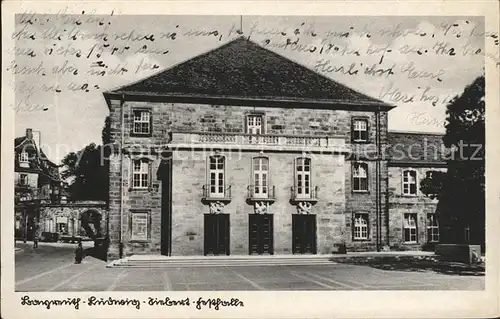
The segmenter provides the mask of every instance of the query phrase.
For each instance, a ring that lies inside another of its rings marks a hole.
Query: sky
[[[23,136],[27,127],[40,132],[42,148],[51,160],[57,163],[69,152],[79,150],[90,143],[101,144],[101,132],[108,110],[102,92],[135,82],[224,44],[240,36],[238,32],[241,22],[243,35],[269,49],[351,88],[397,106],[389,114],[389,130],[404,130],[426,132],[444,132],[446,104],[484,71],[484,41],[494,41],[495,37],[483,37],[484,21],[479,17],[387,17],[317,16],[313,17],[253,16],[167,16],[97,15],[87,12],[77,15],[68,15],[62,12],[56,15],[25,14],[16,16],[16,31],[11,35],[17,45],[11,52],[16,56],[7,69],[15,74],[15,136]]]

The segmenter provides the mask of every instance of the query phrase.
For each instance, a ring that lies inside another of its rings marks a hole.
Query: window
[[[269,162],[268,158],[262,157],[258,157],[253,159],[253,196],[256,197],[268,198],[268,189],[269,185],[268,181],[269,173]]]
[[[368,190],[368,164],[364,163],[354,163],[353,168],[353,191],[358,192],[367,192]]]
[[[298,158],[296,161],[296,198],[309,198],[311,195],[311,159],[307,158]]]
[[[19,163],[28,163],[29,161],[28,157],[28,153],[24,151],[19,154]]]
[[[264,132],[263,116],[261,115],[248,115],[246,118],[246,122],[247,134],[263,134]]]
[[[224,197],[225,193],[224,194],[225,186],[225,156],[211,156],[209,159],[209,185],[210,197]]]
[[[133,113],[133,134],[136,135],[150,136],[151,134],[151,114],[149,110],[135,110]]]
[[[407,214],[404,214],[404,242],[409,243],[417,243],[417,214],[411,213]]]
[[[368,214],[366,213],[356,213],[354,219],[354,232],[353,232],[355,241],[356,240],[364,240],[368,239]]]
[[[430,242],[438,242],[439,240],[439,231],[438,222],[436,217],[435,214],[428,214],[427,217],[427,241]]]
[[[25,186],[29,184],[28,179],[28,174],[25,174],[21,173],[20,175],[19,184],[23,186]]]
[[[148,188],[149,184],[149,161],[146,159],[142,159],[138,160],[134,160],[133,163],[133,188]]]
[[[414,170],[404,170],[403,173],[403,195],[416,195],[417,193],[417,172]]]
[[[264,134],[264,123],[263,116],[259,115],[248,115],[246,118],[246,132],[247,134],[256,135]],[[258,143],[262,140],[258,137],[249,136],[249,142],[252,143]]]
[[[368,120],[366,119],[353,119],[352,126],[352,134],[353,142],[367,142],[368,140]]]
[[[131,241],[145,241],[149,240],[150,230],[150,223],[149,212],[145,212],[133,211],[131,214]]]

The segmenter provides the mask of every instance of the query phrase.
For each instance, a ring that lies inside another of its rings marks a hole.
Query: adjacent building
[[[110,160],[109,232],[110,244],[108,255],[112,259],[131,254],[198,255],[299,254],[330,254],[336,245],[345,244],[348,250],[372,250],[407,244],[412,248],[434,239],[432,204],[418,193],[418,180],[429,166],[423,163],[390,160],[391,144],[408,135],[388,132],[388,113],[394,106],[362,94],[264,48],[245,38],[239,38],[220,47],[138,82],[104,93],[111,117],[111,134],[114,145]]]
[[[443,134],[404,132],[389,132],[388,137],[389,144],[388,149],[388,181],[389,187],[388,191],[389,207],[388,217],[389,229],[389,246],[401,249],[418,249],[424,246],[431,248],[439,241],[439,225],[436,212],[438,201],[422,193],[420,189],[420,183],[423,179],[436,172],[446,172],[446,149],[443,143]]]
[[[58,166],[49,160],[40,148],[40,132],[34,132],[31,128],[27,128],[25,136],[16,138],[14,142],[14,150],[15,174],[14,178],[15,202],[15,237],[20,239],[29,240],[33,240],[35,230],[38,225],[39,219],[40,206],[46,203],[58,203],[60,199],[60,188],[61,183]]]

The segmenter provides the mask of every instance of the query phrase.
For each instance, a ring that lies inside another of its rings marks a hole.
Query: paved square
[[[16,291],[199,291],[228,290],[253,291],[266,290],[279,291],[302,290],[484,290],[484,276],[465,276],[442,274],[430,271],[421,272],[393,270],[382,270],[366,266],[337,263],[333,262],[329,265],[259,266],[158,268],[106,268],[106,262],[87,256],[81,264],[74,264],[72,246],[62,247],[42,246],[35,251],[26,244],[23,252],[17,252],[15,269],[16,281]]]

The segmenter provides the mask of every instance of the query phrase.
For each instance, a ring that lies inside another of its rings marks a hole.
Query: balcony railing
[[[231,201],[231,186],[227,186],[223,187],[222,192],[219,192],[219,186],[214,186],[210,185],[206,184],[208,185],[203,185],[202,189],[203,191],[202,200],[207,201],[218,201],[227,202]]]
[[[292,148],[304,148],[337,149],[342,151],[345,144],[344,138],[337,136],[310,136],[284,135],[264,134],[260,135],[237,133],[205,132],[172,132],[172,137],[171,144],[188,145],[198,144],[203,145],[218,144],[253,147],[254,146],[262,146],[279,147],[287,149]]]
[[[266,201],[271,202],[275,201],[275,186],[261,186],[249,185],[247,188],[247,200],[252,202],[259,201]]]
[[[291,201],[296,202],[304,201],[311,202],[317,202],[318,200],[318,192],[319,188],[317,186],[315,187],[308,187],[310,188],[302,187],[291,187]]]

